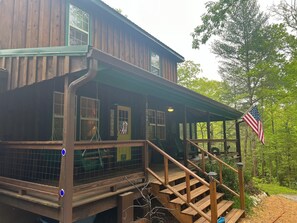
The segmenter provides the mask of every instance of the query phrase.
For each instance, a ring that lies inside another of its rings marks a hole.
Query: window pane
[[[70,5],[69,16],[69,27],[70,25],[69,34],[69,44],[72,45],[88,45],[89,33],[89,14],[80,9],[72,5]]]
[[[165,125],[165,112],[159,111],[157,113],[157,124],[160,125]]]
[[[160,76],[160,59],[159,55],[154,52],[151,52],[151,72],[156,75]]]
[[[62,140],[63,138],[63,118],[54,118],[54,123],[53,123],[54,125],[53,140]]]
[[[97,129],[98,121],[96,120],[81,120],[81,140],[87,140],[96,139],[97,133]]]
[[[70,11],[69,22],[70,26],[72,26],[82,30],[83,31],[88,32],[89,22],[89,17],[88,13],[85,12],[77,7],[70,5]]]
[[[91,98],[81,97],[80,104],[80,109],[81,127],[81,131],[80,136],[81,134],[81,140],[87,140],[98,139],[97,137],[99,133],[98,134],[99,120],[99,101],[100,100]]]
[[[157,138],[161,139],[162,140],[166,139],[166,130],[165,126],[157,126]]]

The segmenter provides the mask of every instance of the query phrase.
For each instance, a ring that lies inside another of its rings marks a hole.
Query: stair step
[[[182,190],[186,189],[186,182],[183,182],[174,186],[173,187],[174,189],[178,191],[182,191]],[[168,195],[174,194],[172,191],[168,189],[165,189],[159,192],[167,194],[170,194]],[[200,182],[198,181],[200,180],[195,179],[191,179],[190,182],[190,186],[192,186]]]
[[[207,196],[195,203],[193,204],[201,210],[203,210],[209,206],[210,206],[210,195],[207,195]],[[184,214],[195,216],[197,213],[198,212],[193,209],[194,208],[189,207],[182,211],[183,215]],[[225,194],[221,193],[217,193],[217,200],[223,196]]]
[[[219,202],[217,206],[218,213],[218,217],[219,217],[227,210],[232,206],[234,202],[232,201],[222,200],[224,201]],[[204,223],[208,222],[205,218],[201,217],[196,221],[194,222],[197,223]],[[209,210],[206,214],[209,216],[211,216],[211,210]]]
[[[231,223],[235,223],[240,219],[244,212],[244,210],[238,209],[232,209],[225,217],[225,222]]]
[[[210,190],[209,189],[207,186],[203,185],[191,191],[191,199],[193,199]],[[178,197],[179,198],[176,198],[170,201],[172,203],[180,204],[181,205],[185,204],[185,203],[182,199]],[[187,199],[187,195],[185,194],[182,196],[186,199]]]
[[[167,174],[169,175],[169,183],[171,183],[175,181],[180,179],[185,178],[185,172],[177,172],[173,174],[169,173],[171,174]],[[157,179],[153,178],[154,179],[150,179],[150,182],[154,184],[162,185],[162,183],[160,183]],[[159,177],[164,181],[164,176],[163,177]]]

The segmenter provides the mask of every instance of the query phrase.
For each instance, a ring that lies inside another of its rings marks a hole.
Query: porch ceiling
[[[197,118],[204,119],[196,121],[204,121],[207,117],[208,112],[210,115],[210,120],[214,121],[225,120],[235,120],[241,117],[242,113],[230,107],[206,97],[188,89],[167,80],[154,75],[149,72],[104,53],[96,49],[92,49],[90,53],[90,57],[99,61],[103,64],[99,70],[97,77],[100,82],[111,86],[145,95],[152,96],[186,106],[191,112],[193,116],[196,110],[197,112]],[[201,116],[201,112],[206,115]]]

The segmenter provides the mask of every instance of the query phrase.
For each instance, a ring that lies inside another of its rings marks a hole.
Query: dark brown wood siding
[[[65,75],[69,73],[72,73],[87,69],[87,60],[85,56],[25,56],[23,57],[0,57],[0,66],[6,69],[8,73],[7,90],[11,90],[36,83],[56,77]]]
[[[66,0],[2,0],[0,3],[0,49],[30,48],[54,46],[61,46],[65,45],[66,9]]]
[[[30,48],[56,46],[65,46],[67,41],[65,39],[67,26],[66,18],[67,0],[0,0],[0,49]],[[159,54],[161,61],[161,72],[163,77],[171,81],[176,82],[176,58],[166,50],[122,21],[109,14],[101,8],[95,5],[91,5],[89,1],[76,0],[74,4],[86,11],[90,14],[91,22],[90,32],[92,41],[90,45],[118,58],[146,70],[150,71],[150,53],[152,49]],[[32,75],[29,73],[20,77],[11,77],[12,84],[12,88],[18,85],[17,82],[30,82],[44,78],[42,73],[39,69],[45,64],[51,62],[55,63],[55,59],[51,59],[29,58],[13,58],[11,64],[13,71],[19,71],[25,73],[25,69],[22,65],[32,68],[29,72],[34,72],[35,66],[38,74]]]
[[[159,54],[161,62],[162,75],[164,78],[174,82],[176,82],[176,61],[163,50],[159,49],[155,46],[145,37],[138,33],[130,27],[129,27],[121,21],[117,21],[112,17],[104,12],[101,13],[95,10],[90,13],[92,27],[91,28],[92,41],[91,43],[94,47],[115,57],[139,67],[146,70],[150,71],[150,53],[152,49]]]

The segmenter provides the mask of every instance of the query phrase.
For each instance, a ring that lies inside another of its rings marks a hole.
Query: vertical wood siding
[[[0,64],[8,70],[7,90],[10,90],[33,84],[39,82],[68,74],[69,73],[77,72],[82,70],[87,69],[87,61],[85,56],[30,56],[26,57],[0,57]]]
[[[92,38],[92,45],[97,48],[120,59],[146,70],[150,71],[150,54],[151,48],[147,41],[138,33],[122,24],[116,22],[111,18],[101,13],[97,13],[93,12],[95,13],[90,13],[92,21],[93,26],[92,27],[93,31],[91,32]],[[163,53],[163,54],[154,49],[159,55],[161,60],[161,64],[162,74],[164,78],[176,83],[176,62],[167,55]]]
[[[66,10],[67,6],[66,0],[2,0],[0,3],[0,49],[30,48],[56,46],[64,46],[66,42],[65,40],[66,26]],[[84,10],[90,11],[91,23],[91,35],[92,45],[97,48],[120,59],[146,70],[150,71],[150,53],[153,43],[131,28],[105,13],[99,8],[90,7]],[[33,83],[45,79],[45,70],[46,64],[53,64],[54,68],[56,63],[62,62],[53,58],[46,59],[40,58],[15,58],[10,62],[15,65],[12,70],[19,73],[23,73],[23,75],[11,77],[10,87],[21,86],[25,83]],[[161,61],[161,72],[164,78],[176,83],[176,61],[163,50],[159,49],[155,46],[154,51],[159,54]],[[52,72],[62,72],[58,69],[50,69],[50,76],[58,76],[60,75]],[[29,74],[25,74],[26,67]]]
[[[0,49],[30,48],[54,46],[60,46],[65,45],[66,9],[66,5],[65,0],[2,0],[0,3],[0,28],[1,32],[0,37]]]

